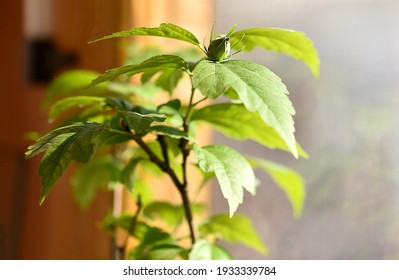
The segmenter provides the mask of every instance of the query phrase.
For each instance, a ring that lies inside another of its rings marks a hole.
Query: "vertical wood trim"
[[[112,204],[112,200],[109,194],[100,194],[93,205],[88,209],[81,211],[73,200],[69,182],[70,171],[59,180],[42,206],[38,207],[38,200],[40,192],[40,179],[36,174],[40,158],[28,160],[29,166],[26,176],[28,183],[24,209],[24,220],[22,225],[19,258],[24,259],[94,259],[111,257],[111,244],[110,235],[97,227],[97,222],[103,219]],[[119,65],[116,42],[111,40],[96,44],[86,44],[91,40],[113,32],[120,28],[121,1],[95,0],[58,0],[53,2],[53,39],[59,51],[73,52],[78,56],[78,62],[70,68],[82,68],[100,71]],[[18,101],[27,105],[26,114],[31,114],[32,129],[38,129],[39,102],[42,98],[46,86],[36,89],[40,94],[32,91],[32,87],[28,86],[25,92],[27,99],[21,96]],[[35,103],[29,103],[29,98],[36,99]],[[13,63],[17,66],[21,63]]]

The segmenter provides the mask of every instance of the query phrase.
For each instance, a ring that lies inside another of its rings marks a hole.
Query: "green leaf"
[[[153,126],[148,129],[151,131],[153,131],[159,134],[164,135],[177,139],[183,138],[189,140],[190,140],[189,136],[183,131],[175,127],[168,126],[164,125],[160,125],[156,126]]]
[[[108,187],[110,183],[118,181],[121,172],[119,168],[111,158],[102,156],[91,160],[87,163],[79,166],[77,170],[73,174],[70,181],[73,192],[74,198],[78,205],[83,208],[87,208],[94,199],[97,192],[104,189]]]
[[[181,101],[178,99],[172,99],[166,103],[162,104],[157,107],[158,112],[161,113],[168,115],[173,115],[177,112],[178,112],[181,107]]]
[[[269,174],[278,187],[282,189],[286,195],[292,206],[293,216],[296,218],[300,217],[302,213],[304,201],[306,196],[306,192],[303,179],[300,174],[293,170],[285,166],[272,161],[259,159],[255,158],[250,158],[250,161],[254,167],[262,168],[265,172]]]
[[[313,43],[304,33],[286,29],[268,28],[251,28],[237,31],[231,35],[232,46],[235,46],[236,49],[243,49],[245,51],[252,51],[256,46],[268,50],[284,53],[290,56],[305,62],[315,76],[318,76],[319,72],[319,65],[320,63],[317,52]]]
[[[108,90],[120,96],[128,97],[134,95],[146,98],[150,98],[154,97],[155,94],[160,91],[160,88],[152,84],[135,84],[131,83],[113,82],[108,82]]]
[[[71,97],[68,97],[61,100],[57,102],[52,106],[50,110],[49,117],[50,120],[54,119],[59,115],[62,113],[67,111],[75,107],[82,108],[91,105],[101,103],[103,103],[104,99],[103,97],[85,96],[75,96]]]
[[[25,154],[26,158],[30,158],[44,151],[44,155],[39,165],[38,173],[42,178],[42,186],[40,203],[42,203],[59,177],[62,176],[72,160],[85,163],[89,160],[94,151],[96,137],[103,132],[105,128],[103,125],[95,123],[81,123],[55,129],[51,131],[36,141],[36,143],[30,146]]]
[[[154,122],[162,122],[166,119],[164,115],[158,114],[149,114],[143,115],[139,113],[135,112],[127,111],[121,111],[121,113],[132,132],[138,135],[143,135],[147,133],[151,124]]]
[[[171,242],[170,243],[166,242],[168,243],[152,246],[148,253],[148,258],[152,260],[173,260],[178,256],[185,251],[185,249],[178,245]]]
[[[257,185],[257,181],[251,166],[243,156],[232,148],[222,145],[211,145],[200,148],[198,145],[193,145],[193,148],[196,160],[200,168],[205,172],[215,172],[218,181],[220,185],[223,196],[228,200],[230,216],[232,217],[239,204],[243,202],[243,187],[253,195],[255,194],[255,190]]]
[[[171,55],[161,55],[150,58],[139,64],[132,65],[128,65],[108,70],[103,74],[99,76],[92,81],[87,88],[90,88],[96,85],[112,79],[118,76],[123,74],[127,74],[132,75],[149,71],[153,72],[158,71],[170,69],[176,69],[182,71],[186,71],[189,67],[186,61],[181,58],[182,57]]]
[[[132,249],[129,253],[128,259],[153,259],[164,258],[168,259],[176,257],[183,249],[179,247],[173,239],[171,235],[158,228],[149,226],[139,221],[136,226],[135,236],[137,237],[140,242],[138,246]]]
[[[246,108],[251,112],[258,112],[265,123],[275,129],[275,130],[286,143],[292,153],[296,155],[296,143],[294,135],[294,124],[292,115],[296,113],[288,97],[288,91],[278,76],[262,65],[247,61],[240,61],[234,60],[217,63],[204,60],[199,63],[195,68],[193,72],[193,83],[194,87],[199,88],[204,95],[210,98],[215,98],[223,94],[229,90],[233,89]]]
[[[196,241],[192,248],[192,249],[189,254],[189,260],[230,260],[233,258],[232,257],[225,249],[220,246],[213,244],[209,243],[208,241],[204,239],[199,239],[201,240]]]
[[[121,37],[132,36],[152,36],[169,38],[184,41],[190,43],[194,45],[199,45],[199,41],[192,33],[185,29],[176,25],[168,23],[163,23],[158,27],[154,28],[142,27],[137,28],[133,28],[129,30],[118,32],[112,34],[93,41],[91,42],[96,42],[101,40]]]
[[[115,97],[107,97],[105,100],[106,105],[110,106],[116,109],[124,111],[129,111],[133,109],[134,107],[131,103],[131,102],[126,100]]]
[[[71,70],[63,73],[59,75],[54,79],[51,82],[47,89],[46,94],[43,101],[43,106],[47,107],[55,100],[61,99],[61,98],[79,95],[92,96],[104,96],[108,92],[107,85],[105,84],[90,88],[91,89],[85,89],[89,83],[99,75],[99,73],[93,71],[85,70]]]
[[[173,69],[166,69],[162,71],[162,72],[155,80],[155,85],[161,88],[166,91],[171,95],[172,95],[180,80],[183,76],[183,74],[181,70]],[[147,72],[143,74],[142,79],[141,78],[142,83],[145,83],[151,79],[158,71],[154,71],[152,72]]]
[[[228,136],[240,140],[245,140],[249,139],[257,142],[271,149],[277,148],[285,151],[289,151],[296,157],[299,155],[306,158],[309,156],[306,154],[297,142],[296,150],[290,151],[287,145],[285,142],[275,130],[275,129],[265,123],[258,114],[247,110],[242,104],[226,103],[218,103],[216,104],[208,105],[194,112],[191,117],[191,122],[200,121],[205,121],[211,124],[216,129]]]
[[[123,213],[119,216],[115,216],[110,213],[108,213],[104,219],[99,223],[99,227],[108,231],[115,234],[115,230],[119,227],[123,228],[124,229],[129,232],[132,222],[135,218],[135,216],[130,213]],[[131,231],[130,234],[132,234]]]
[[[168,225],[172,229],[176,228],[184,219],[184,211],[182,205],[175,205],[168,202],[157,201],[145,206],[143,213],[145,217],[152,219],[159,218]],[[193,214],[199,213],[204,211],[204,206],[200,204],[192,204],[191,207]]]
[[[140,161],[141,161],[141,158],[133,158],[125,167],[122,171],[120,179],[121,183],[123,184],[127,187],[129,191],[132,191],[134,186],[134,180],[133,176],[135,169]]]
[[[220,237],[224,240],[228,242],[236,243],[240,243],[258,251],[259,252],[265,255],[268,253],[268,249],[254,229],[252,224],[250,220],[246,217],[242,215],[236,214],[231,218],[226,214],[220,214],[211,217],[205,222],[199,226],[199,230],[202,235],[206,235],[211,234]]]
[[[174,205],[167,202],[162,202],[158,201],[150,204],[145,207],[143,211],[143,214],[149,218],[153,219],[153,218],[157,217],[159,218],[169,226],[169,227],[174,228],[181,222],[184,216],[183,210],[182,210],[181,206]]]

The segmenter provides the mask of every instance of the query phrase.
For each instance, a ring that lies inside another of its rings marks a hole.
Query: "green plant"
[[[260,168],[267,172],[285,193],[292,204],[294,217],[298,217],[301,213],[305,193],[301,177],[294,171],[277,163],[264,159],[246,157],[230,147],[218,144],[200,146],[197,140],[197,125],[204,123],[234,139],[255,141],[269,148],[290,152],[295,158],[307,156],[295,140],[293,119],[294,109],[287,95],[288,91],[280,79],[266,67],[249,61],[231,59],[230,49],[250,51],[256,47],[283,53],[305,62],[314,74],[318,74],[319,58],[311,40],[302,33],[289,30],[270,28],[251,28],[235,32],[235,25],[226,35],[213,38],[213,30],[207,48],[191,32],[172,24],[163,24],[155,28],[135,28],[107,36],[95,41],[127,36],[156,36],[179,40],[192,45],[194,49],[172,54],[158,54],[156,49],[145,48],[145,52],[130,58],[124,66],[108,70],[102,75],[86,70],[73,70],[60,75],[52,83],[43,102],[45,106],[51,106],[49,120],[58,120],[54,129],[38,139],[26,152],[27,159],[44,152],[37,173],[42,177],[41,204],[72,161],[85,164],[79,166],[71,181],[78,203],[86,207],[99,189],[111,188],[123,184],[137,201],[137,209],[135,214],[124,213],[118,216],[107,215],[101,225],[112,232],[118,227],[122,227],[138,240],[138,245],[128,253],[128,257],[134,259],[163,259],[167,258],[200,259],[230,259],[230,254],[216,242],[220,239],[230,242],[240,242],[265,254],[269,251],[256,233],[247,217],[235,213],[239,204],[243,202],[244,189],[254,196],[258,183],[252,168]],[[195,196],[214,175],[229,206],[229,213],[212,216],[201,222],[193,222],[193,215],[204,210],[204,205],[194,203]],[[181,197],[181,206],[165,201],[155,201],[151,194],[152,189],[144,181],[149,177],[142,172],[149,172],[151,177],[165,174],[170,178]],[[177,84],[185,76],[190,82],[191,88],[180,99],[174,94]],[[197,187],[189,179],[188,166],[195,166],[204,177]],[[188,229],[188,236],[178,236],[177,229],[181,224]],[[159,91],[168,93],[166,102],[157,103]],[[141,83],[131,83],[129,77],[141,73]],[[218,103],[203,102],[225,96],[229,101]],[[138,60],[151,54],[150,58]]]

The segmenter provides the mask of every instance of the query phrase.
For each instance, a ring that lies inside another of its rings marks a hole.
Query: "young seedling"
[[[236,213],[238,206],[243,203],[244,189],[254,196],[259,183],[255,176],[254,167],[266,172],[285,193],[291,203],[294,217],[300,216],[305,195],[303,182],[299,174],[287,167],[267,159],[248,157],[228,146],[216,143],[211,145],[201,146],[198,141],[195,129],[199,123],[204,123],[233,139],[254,141],[266,147],[291,153],[295,158],[307,156],[295,139],[293,115],[295,111],[288,97],[288,91],[281,79],[265,66],[250,61],[232,59],[231,50],[248,51],[258,48],[284,53],[302,61],[310,68],[314,75],[318,75],[319,59],[312,42],[305,34],[290,30],[271,28],[252,28],[235,31],[235,24],[227,34],[214,37],[212,29],[208,46],[201,45],[197,37],[187,30],[174,24],[166,23],[154,28],[142,27],[115,33],[94,41],[130,36],[155,36],[183,41],[197,50],[166,54],[158,53],[150,48],[146,52],[155,54],[145,59],[108,70],[101,74],[86,70],[74,70],[62,74],[53,81],[43,103],[50,108],[49,119],[55,120],[55,127],[40,138],[26,152],[27,159],[44,152],[37,174],[42,177],[41,204],[72,161],[81,163],[72,178],[72,184],[77,202],[86,207],[93,199],[97,191],[122,185],[127,188],[137,202],[137,213],[124,213],[118,216],[107,216],[102,223],[104,228],[114,233],[116,228],[123,227],[139,244],[125,254],[129,259],[231,259],[230,253],[217,243],[220,239],[234,243],[241,243],[265,254],[269,251],[254,229],[248,217]],[[211,177],[216,178],[228,205],[228,213],[211,216],[204,220],[194,220],[196,214],[204,210],[204,205],[194,203],[195,198],[189,195],[202,188]],[[173,184],[181,198],[181,205],[155,200],[152,193],[163,186],[147,186],[142,170],[149,172],[154,176],[165,174]],[[190,80],[190,87],[187,91],[188,102],[174,95],[177,84],[184,77]],[[195,165],[204,177],[201,182],[193,182],[188,171],[188,165]],[[169,100],[159,104],[157,94],[165,91],[169,93]],[[141,84],[129,84],[129,77],[141,74]],[[215,103],[202,101],[215,99],[226,96],[226,101]],[[182,228],[187,228],[188,236],[180,236]]]

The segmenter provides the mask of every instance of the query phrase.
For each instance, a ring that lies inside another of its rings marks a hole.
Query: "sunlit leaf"
[[[129,30],[118,32],[112,34],[93,41],[96,42],[101,40],[121,37],[134,36],[151,36],[162,37],[180,40],[196,45],[200,44],[199,43],[198,39],[189,31],[183,28],[173,24],[167,23],[163,23],[158,27],[153,28],[143,27],[133,28]]]
[[[145,216],[151,219],[159,218],[161,220],[172,229],[178,226],[182,221],[184,217],[184,210],[181,205],[177,205],[162,201],[157,201],[150,204],[144,207],[143,213]],[[192,204],[191,207],[193,213],[200,213],[204,211],[204,206],[200,204]]]
[[[215,244],[212,244],[208,242],[208,241],[204,239],[199,239],[201,240],[196,241],[192,248],[192,249],[189,254],[189,259],[192,260],[230,260],[233,258],[232,257],[228,251],[222,247]]]
[[[257,113],[248,111],[242,104],[226,103],[218,103],[206,106],[194,112],[191,117],[191,121],[204,121],[209,123],[218,130],[228,136],[240,140],[244,140],[249,139],[257,142],[269,148],[273,149],[277,148],[285,151],[289,151],[296,157],[296,150],[301,157],[308,157],[307,153],[297,143],[295,151],[290,151],[287,145],[285,142],[275,130],[264,122]]]
[[[103,125],[95,123],[81,123],[55,129],[51,131],[36,141],[36,143],[30,146],[25,154],[26,158],[30,158],[40,153],[44,152],[44,155],[39,165],[38,173],[42,178],[42,186],[40,203],[42,203],[59,177],[62,176],[72,160],[85,163],[89,160],[94,151],[96,137],[103,132],[105,128]]]
[[[247,246],[265,255],[268,253],[268,249],[262,241],[256,231],[255,231],[251,222],[248,218],[242,215],[237,214],[230,218],[227,214],[220,214],[211,217],[205,222],[199,226],[199,230],[203,236],[204,235],[212,234],[217,236],[228,242],[235,243],[239,243]]]
[[[188,63],[179,56],[169,55],[159,55],[146,60],[139,64],[132,65],[128,65],[116,68],[110,69],[106,71],[101,75],[92,80],[92,82],[87,86],[90,88],[96,85],[115,78],[116,77],[121,75],[126,74],[132,75],[149,71],[153,72],[156,71],[160,71],[169,69],[173,69],[183,71],[187,71],[188,67]]]
[[[198,145],[194,145],[193,147],[196,160],[200,168],[205,172],[214,172],[220,185],[223,196],[228,200],[230,216],[233,216],[239,204],[241,204],[243,200],[243,187],[252,194],[255,194],[255,190],[257,185],[257,181],[251,166],[243,156],[232,148],[222,145],[211,145],[200,148]]]
[[[210,98],[215,98],[232,89],[236,92],[238,97],[250,112],[257,112],[266,124],[272,127],[286,143],[292,153],[296,156],[296,141],[294,135],[294,124],[292,116],[295,112],[291,102],[288,98],[288,92],[285,86],[280,79],[275,74],[265,67],[255,63],[247,61],[240,61],[234,60],[217,63],[205,60],[199,63],[195,68],[193,72],[193,83],[195,87],[199,88],[202,94]]]
[[[277,163],[272,161],[255,158],[250,158],[250,161],[254,167],[258,167],[263,169],[267,174],[269,174],[278,187],[282,189],[286,195],[292,206],[293,216],[296,218],[300,217],[302,212],[304,202],[306,195],[306,191],[303,180],[300,174],[286,166]]]
[[[73,108],[81,108],[89,106],[94,104],[103,103],[104,105],[104,98],[102,97],[88,96],[71,96],[73,97],[68,97],[58,101],[51,107],[49,115],[49,119],[54,119],[59,115]]]
[[[270,28],[250,28],[235,32],[230,37],[232,46],[239,50],[250,51],[257,47],[263,48],[267,50],[284,53],[297,59],[304,61],[316,77],[319,73],[319,65],[320,63],[317,52],[312,41],[302,32],[284,29]]]

